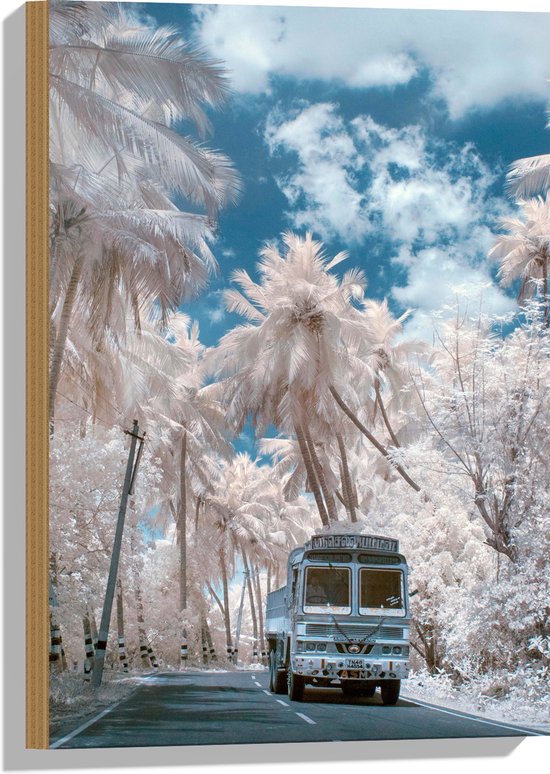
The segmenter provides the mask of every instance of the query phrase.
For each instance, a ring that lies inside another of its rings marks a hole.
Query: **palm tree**
[[[271,423],[296,437],[322,522],[326,526],[337,518],[334,501],[312,432],[315,427],[315,438],[329,437],[335,414],[333,401],[327,395],[328,387],[338,371],[348,372],[348,342],[359,343],[359,337],[365,334],[358,312],[350,303],[352,297],[361,297],[365,281],[361,271],[351,270],[339,281],[329,270],[347,257],[341,252],[329,262],[324,256],[321,243],[314,241],[309,232],[304,239],[287,232],[282,238],[287,250],[283,258],[274,246],[268,245],[262,251],[258,269],[262,279],[261,284],[255,284],[245,271],[236,271],[232,277],[244,291],[228,290],[225,296],[228,309],[240,313],[250,321],[247,325],[237,327],[222,338],[217,349],[208,355],[211,367],[218,377],[226,377],[221,386],[229,417],[240,431],[250,412],[259,433]]]
[[[330,438],[341,419],[337,406],[344,412],[404,479],[418,491],[418,487],[399,464],[391,464],[391,454],[374,436],[345,401],[341,392],[353,392],[352,381],[365,385],[364,394],[374,382],[374,370],[362,353],[374,348],[375,343],[364,317],[354,303],[362,301],[365,282],[362,272],[352,269],[339,280],[330,271],[347,256],[341,252],[330,261],[325,258],[321,243],[315,242],[310,233],[303,238],[287,232],[282,238],[287,250],[283,258],[274,246],[263,248],[258,268],[262,282],[256,285],[244,270],[235,272],[233,278],[244,291],[228,290],[225,297],[228,309],[241,314],[249,321],[226,334],[208,358],[211,369],[221,381],[218,390],[228,410],[228,416],[240,430],[250,413],[259,433],[271,423],[285,433],[295,435],[323,526],[327,526],[337,519],[333,491],[326,480],[327,471],[320,462],[317,443]]]
[[[107,326],[114,331],[125,317],[112,313],[121,307],[114,297],[118,294],[133,311],[139,328],[139,311],[148,300],[155,300],[164,316],[187,295],[204,286],[207,275],[215,263],[207,244],[218,209],[237,195],[238,181],[229,161],[174,130],[176,122],[192,121],[201,135],[209,128],[205,108],[220,104],[227,94],[227,85],[221,67],[189,49],[172,28],[155,29],[138,22],[121,6],[99,4],[87,15],[79,4],[55,2],[52,7],[50,54],[51,180],[52,293],[52,337],[50,383],[50,419],[53,415],[55,395],[73,313],[79,297],[96,337]],[[170,199],[176,193],[195,209],[204,207],[205,216],[181,212]]]
[[[548,273],[550,257],[550,193],[544,198],[540,197],[519,203],[523,210],[524,219],[505,218],[500,225],[510,233],[498,236],[494,245],[488,255],[500,261],[499,275],[504,286],[509,285],[517,279],[521,280],[518,298],[520,302],[536,293],[542,295],[544,325],[549,326],[548,289]]]
[[[188,606],[187,565],[188,516],[190,504],[205,496],[211,488],[211,479],[218,475],[217,457],[228,457],[233,451],[227,439],[229,431],[224,413],[208,389],[202,389],[203,370],[201,361],[204,349],[199,340],[199,330],[196,324],[190,325],[186,315],[178,314],[171,319],[162,344],[157,347],[159,355],[154,362],[159,372],[153,371],[156,383],[148,382],[146,394],[152,395],[144,411],[144,418],[153,429],[156,452],[163,462],[163,479],[161,487],[169,503],[175,520],[180,554],[179,593],[179,608],[184,616]],[[143,373],[148,374],[151,370],[151,355],[148,347],[144,353]],[[139,417],[139,406],[135,406],[134,413]],[[182,647],[187,648],[185,633]],[[143,343],[140,335],[136,343]],[[154,337],[153,344],[159,344]]]

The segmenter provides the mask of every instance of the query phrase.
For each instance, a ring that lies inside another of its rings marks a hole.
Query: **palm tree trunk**
[[[201,509],[202,500],[200,495],[197,495],[196,499],[195,510],[195,522],[194,529],[195,527],[195,532],[197,532],[199,523],[200,507]]]
[[[84,638],[85,655],[84,664],[84,678],[86,681],[90,681],[92,672],[95,654],[91,630],[90,619],[87,609],[82,619]]]
[[[378,451],[387,459],[389,463],[416,492],[420,492],[421,488],[414,482],[402,467],[402,466],[392,461],[388,452],[382,445],[362,423],[345,403],[335,388],[331,385],[329,389],[335,400],[341,409],[356,426],[367,438]]]
[[[63,672],[62,647],[61,630],[52,613],[50,613],[50,642],[49,661],[52,671]]]
[[[376,396],[376,400],[380,409],[384,423],[390,435],[393,444],[396,448],[400,448],[400,444],[395,434],[391,425],[381,396],[380,389],[380,382],[377,377],[374,384]]]
[[[94,612],[93,607],[88,609],[88,613],[90,624],[92,639],[94,650],[94,655],[97,644],[98,640],[98,632],[97,625]]]
[[[267,595],[271,592],[272,572],[272,563],[271,560],[268,564],[267,569],[266,590]]]
[[[202,661],[205,666],[208,662],[208,645],[206,633],[205,617],[204,612],[201,615],[201,634],[202,656]]]
[[[323,526],[328,527],[330,523],[329,517],[322,497],[306,442],[303,433],[302,429],[298,422],[294,423],[295,432],[311,489],[313,495],[316,503]]]
[[[217,661],[217,656],[207,618],[205,615],[204,620],[204,624],[207,643],[209,650],[210,661]]]
[[[357,522],[354,504],[354,494],[349,469],[344,441],[340,433],[337,433],[336,436],[339,448],[341,461],[342,481],[342,486],[347,509],[351,522]]]
[[[180,549],[179,587],[180,597],[180,610],[185,611],[187,607],[186,560],[186,533],[187,511],[186,470],[187,444],[187,433],[185,430],[182,437],[180,464],[180,495],[178,505],[178,526]]]
[[[145,626],[143,602],[138,569],[136,565],[135,552],[135,539],[132,533],[130,540],[130,545],[132,561],[132,575],[134,590],[134,596],[136,604],[136,617],[138,625],[138,630],[139,648],[142,668],[147,669],[149,664],[150,659],[149,648]]]
[[[79,250],[75,259],[70,279],[68,284],[62,309],[57,333],[53,347],[50,369],[48,402],[49,401],[48,413],[49,417],[50,435],[53,430],[56,394],[61,370],[62,361],[64,356],[69,326],[73,310],[84,261],[83,251]]]
[[[180,607],[180,612],[185,613],[187,608],[187,564],[186,560],[187,538],[187,532],[186,528],[187,520],[187,501],[186,478],[187,433],[184,429],[182,440],[180,462],[180,495],[178,503],[178,516],[177,525],[179,537],[180,557],[180,575],[179,579]],[[182,635],[180,651],[180,659],[183,664],[187,661],[188,651],[187,631],[185,626],[182,631]]]
[[[121,664],[124,672],[128,672],[129,668],[125,646],[124,618],[123,607],[123,600],[122,585],[119,578],[117,582],[116,608],[117,612],[117,623],[118,645],[119,661]]]
[[[226,648],[227,660],[232,661],[233,649],[229,605],[228,581],[226,564],[223,549],[220,549],[219,553],[222,585],[223,591],[223,598],[224,620],[226,635]]]
[[[264,627],[263,604],[259,567],[260,566],[255,566],[253,578],[256,592],[258,616],[259,639],[260,643],[260,651],[261,663],[264,664],[267,655],[266,653],[264,635]]]
[[[66,667],[66,662],[63,649],[61,631],[55,612],[55,608],[57,604],[58,566],[56,553],[55,552],[50,555],[49,563],[50,567],[50,595],[52,599],[52,608],[50,612],[50,641],[49,660],[50,666],[53,671],[64,671]]]
[[[241,551],[246,578],[247,587],[250,605],[253,628],[253,649],[252,660],[254,664],[257,661],[258,657],[258,628],[255,602],[251,574],[251,568],[244,547],[241,546]]]
[[[549,314],[548,295],[548,262],[547,249],[543,256],[543,263],[542,267],[543,275],[543,317],[544,327],[548,328],[550,324]]]
[[[136,615],[138,626],[138,630],[139,646],[142,668],[147,669],[149,660],[147,640],[145,626],[142,596],[138,577],[136,572],[134,575],[134,592],[136,604]]]
[[[304,435],[313,465],[324,499],[328,515],[329,521],[339,521],[333,496],[328,487],[324,471],[319,459],[312,439],[308,429],[307,424],[303,424],[303,429]]]

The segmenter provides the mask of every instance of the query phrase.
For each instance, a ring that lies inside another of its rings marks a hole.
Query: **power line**
[[[67,396],[62,393],[58,390],[56,390],[56,394],[63,398],[72,404],[79,409],[83,411],[92,417],[92,419],[96,420],[100,422],[109,429],[112,429],[117,426],[115,423],[111,424],[104,420],[96,414],[93,413],[86,408],[77,403]]]
[[[107,429],[111,430],[115,428],[115,427],[122,428],[122,424],[110,424],[105,420],[74,401],[70,398],[62,393],[58,389],[55,393],[92,417],[92,419],[96,420],[103,424]],[[143,446],[150,444],[150,439],[145,437],[139,440]],[[56,418],[55,421],[67,422],[71,421],[63,418]]]
[[[79,385],[64,369],[62,369],[65,376],[76,385],[81,387],[83,390],[91,400],[101,400],[122,418],[126,419],[123,413],[102,395],[96,393],[95,396],[88,388],[88,386],[81,375],[77,373],[71,365],[74,376],[78,378],[80,383]]]

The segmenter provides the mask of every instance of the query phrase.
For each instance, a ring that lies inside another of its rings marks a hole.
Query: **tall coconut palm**
[[[323,525],[327,526],[336,519],[336,510],[331,490],[324,479],[325,472],[319,461],[315,440],[329,439],[340,420],[339,407],[391,463],[391,455],[360,420],[341,395],[341,391],[351,391],[351,380],[372,386],[374,379],[373,367],[360,355],[367,341],[373,342],[369,329],[354,300],[362,301],[365,278],[359,270],[348,271],[340,281],[330,270],[347,257],[342,252],[329,261],[324,255],[321,244],[307,234],[305,238],[286,232],[282,237],[287,253],[282,257],[274,246],[267,246],[262,252],[258,269],[262,282],[256,285],[245,271],[234,272],[234,278],[244,291],[230,290],[225,293],[228,309],[244,316],[249,322],[230,331],[210,355],[210,367],[223,382],[219,388],[230,417],[240,429],[250,413],[259,431],[271,423],[284,432],[295,434]],[[394,464],[395,469],[413,486],[417,487],[400,465]]]
[[[179,314],[170,322],[166,351],[160,350],[164,357],[159,359],[158,390],[151,384],[150,393],[155,396],[149,400],[144,413],[154,428],[156,450],[163,463],[163,477],[162,488],[172,503],[177,532],[180,555],[179,608],[184,615],[188,606],[187,567],[188,509],[211,488],[211,479],[218,475],[217,458],[230,455],[233,451],[227,440],[228,428],[223,412],[208,390],[201,389],[203,374],[201,362],[203,348],[199,340],[199,332],[196,324],[190,327],[186,316]],[[177,371],[183,360],[185,367]]]
[[[321,243],[314,241],[310,233],[303,238],[287,232],[283,237],[287,255],[281,256],[274,245],[263,248],[258,268],[262,283],[256,284],[244,270],[235,272],[233,278],[244,291],[228,290],[225,296],[228,309],[240,313],[249,320],[248,324],[235,328],[223,337],[217,349],[209,355],[212,367],[220,378],[226,377],[222,389],[230,417],[240,429],[251,412],[259,432],[271,423],[284,430],[295,434],[322,522],[326,526],[337,517],[332,493],[326,482],[326,473],[320,463],[312,432],[314,426],[316,438],[328,437],[335,412],[334,404],[327,392],[337,370],[347,373],[349,365],[347,344],[351,341],[358,345],[360,336],[365,334],[359,315],[350,302],[353,297],[361,298],[365,281],[361,271],[351,270],[340,281],[329,270],[347,257],[342,252],[330,261],[324,255]]]
[[[214,262],[206,243],[219,208],[236,195],[239,183],[229,161],[175,130],[176,122],[191,121],[202,135],[209,125],[204,109],[221,103],[228,89],[221,67],[189,49],[173,29],[155,29],[135,20],[124,7],[101,4],[87,15],[79,4],[56,2],[52,8],[50,63],[52,195],[52,286],[60,291],[52,306],[53,323],[50,380],[50,416],[53,416],[54,401],[69,328],[79,291],[96,333],[107,323],[113,330],[113,294],[121,292],[137,320],[141,305],[153,298],[163,311],[176,308],[186,294],[202,285]],[[195,209],[204,207],[205,217],[180,212],[170,198],[177,193]]]
[[[550,192],[545,198],[539,197],[521,203],[524,219],[508,218],[501,220],[501,226],[510,233],[499,235],[489,253],[490,257],[498,259],[500,263],[499,274],[503,285],[509,285],[517,279],[521,281],[519,293],[519,302],[540,292],[543,302],[545,326],[549,326],[548,287],[548,277],[550,257]]]

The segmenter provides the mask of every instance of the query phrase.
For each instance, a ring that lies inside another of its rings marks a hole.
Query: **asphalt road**
[[[479,737],[529,736],[534,732],[511,725],[505,725],[456,712],[423,705],[401,698],[395,706],[383,706],[378,691],[373,698],[346,698],[339,689],[307,688],[302,702],[290,701],[286,695],[274,695],[267,690],[268,676],[265,671],[215,672],[187,671],[183,673],[162,673],[147,678],[130,697],[94,718],[60,739],[52,739],[51,748],[134,747],[267,743]]]

